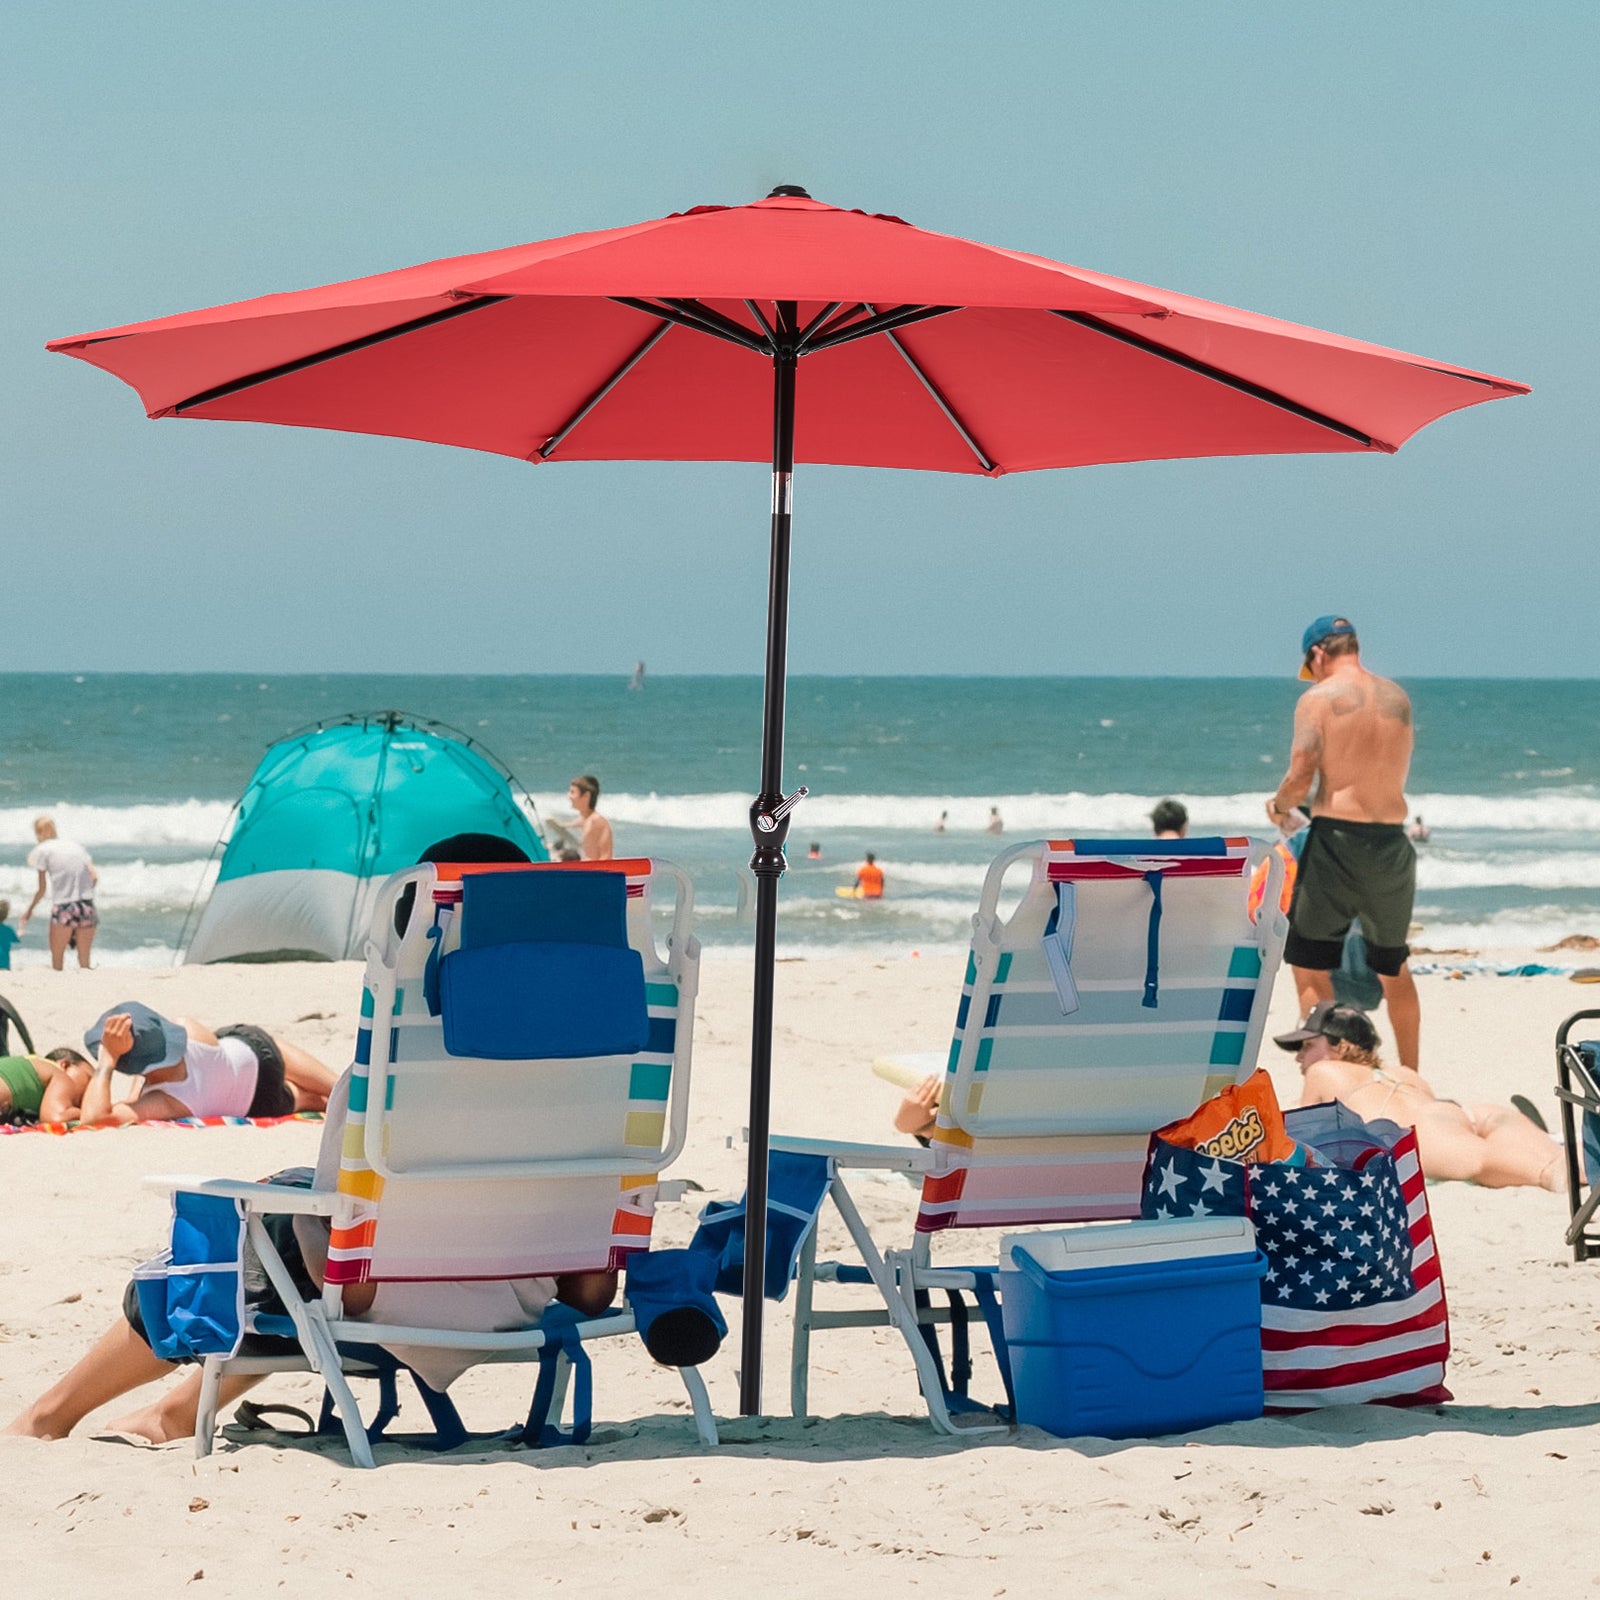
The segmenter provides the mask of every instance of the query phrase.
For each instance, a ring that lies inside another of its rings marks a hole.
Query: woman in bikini
[[[1564,1189],[1561,1146],[1522,1111],[1513,1106],[1490,1103],[1464,1104],[1440,1097],[1414,1068],[1384,1066],[1377,1053],[1378,1035],[1369,1018],[1358,1009],[1324,1001],[1313,1007],[1302,1027],[1275,1038],[1279,1047],[1295,1053],[1303,1075],[1302,1106],[1336,1100],[1367,1121],[1382,1119],[1416,1128],[1420,1161],[1425,1175],[1432,1180],[1463,1180],[1492,1188],[1531,1186],[1557,1192]]]

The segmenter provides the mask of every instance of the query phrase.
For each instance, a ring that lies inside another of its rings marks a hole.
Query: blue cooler
[[[1248,1219],[1220,1217],[1104,1224],[1054,1233],[1009,1235],[1001,1238],[1001,1311],[1010,1351],[1017,1419],[1060,1436],[1137,1437],[1184,1431],[1262,1415],[1263,1387],[1260,1333],[1260,1280],[1266,1267]]]

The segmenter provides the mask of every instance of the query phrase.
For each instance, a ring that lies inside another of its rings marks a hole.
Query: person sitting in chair
[[[534,1327],[551,1301],[557,1298],[588,1316],[599,1315],[616,1297],[617,1273],[601,1270],[519,1280],[351,1284],[342,1291],[346,1315],[394,1323],[483,1331]],[[11,1421],[4,1432],[44,1439],[64,1439],[90,1412],[173,1371],[175,1365],[156,1356],[148,1343],[134,1282],[125,1289],[121,1316],[62,1378]],[[202,1373],[195,1365],[183,1381],[149,1404],[110,1424],[110,1431],[157,1443],[193,1436],[198,1412]],[[262,1221],[301,1292],[308,1295],[322,1287],[330,1225],[327,1218],[277,1213]],[[330,1190],[336,1187],[346,1124],[351,1073],[347,1069],[329,1094],[313,1187]],[[472,1351],[407,1348],[394,1352],[434,1388],[443,1389],[479,1357]],[[429,847],[425,861],[528,860],[511,842],[464,834]],[[283,1304],[269,1282],[253,1283],[247,1275],[247,1302],[260,1313],[284,1315]],[[243,1352],[264,1355],[296,1354],[295,1341],[247,1334]],[[242,1374],[223,1380],[219,1404],[232,1405],[260,1379]],[[303,1188],[306,1169],[295,1169],[276,1178]]]

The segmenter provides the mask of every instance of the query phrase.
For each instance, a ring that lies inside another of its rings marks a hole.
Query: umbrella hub
[[[768,199],[784,197],[793,198],[812,198],[804,187],[798,185],[782,184],[775,187],[769,192]]]

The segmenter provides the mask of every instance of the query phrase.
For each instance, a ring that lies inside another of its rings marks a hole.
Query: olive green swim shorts
[[[1407,940],[1415,893],[1415,851],[1401,824],[1366,823],[1319,816],[1313,820],[1301,855],[1289,914],[1290,928],[1283,955],[1292,966],[1332,972],[1340,966],[1345,935],[1353,922],[1358,921],[1367,944],[1367,962],[1379,975],[1396,976],[1409,955]]]

